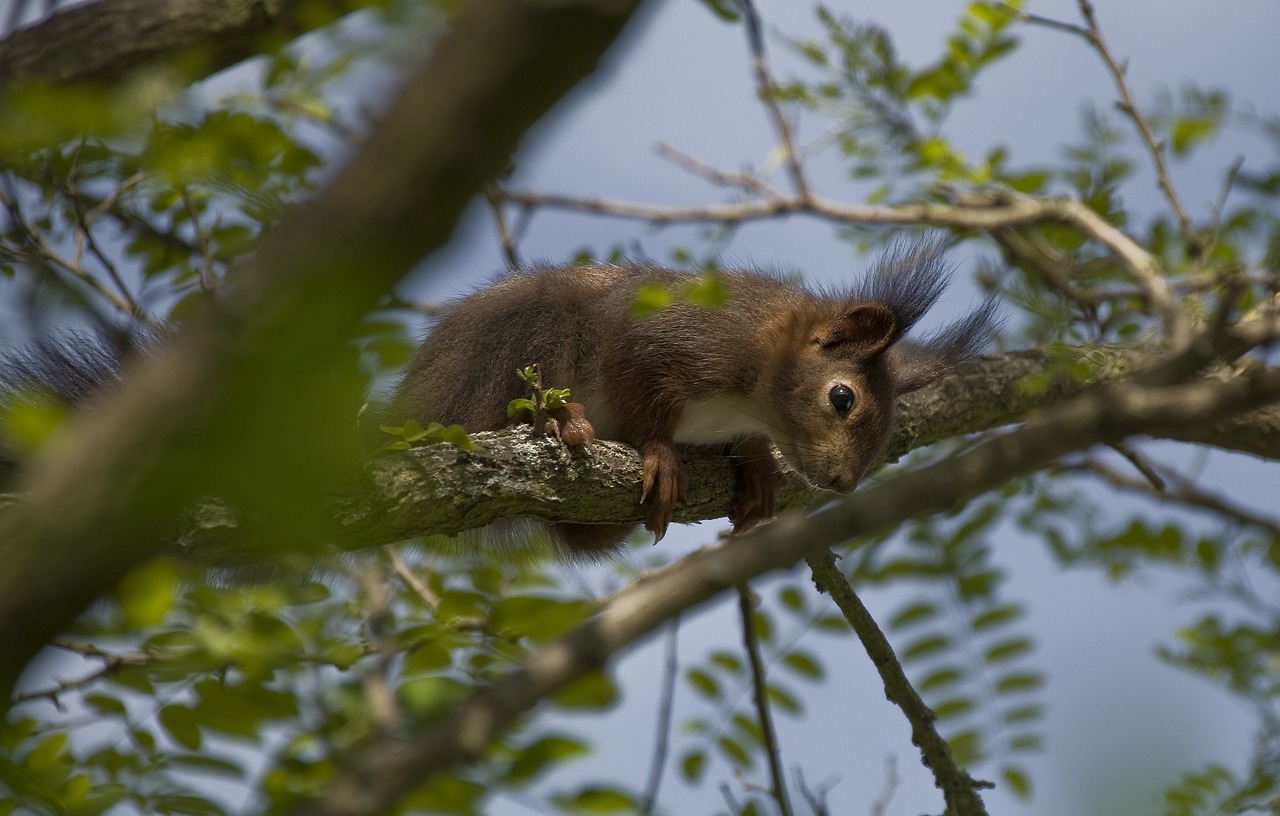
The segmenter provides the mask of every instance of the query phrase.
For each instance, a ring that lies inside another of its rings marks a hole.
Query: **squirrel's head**
[[[773,390],[777,413],[788,427],[773,439],[789,463],[817,486],[842,492],[852,491],[881,452],[892,428],[894,402],[901,394],[921,388],[957,367],[989,342],[996,327],[994,300],[987,300],[965,318],[920,341],[902,339],[937,300],[946,286],[951,272],[940,240],[896,244],[874,267],[864,282],[844,299],[823,299],[824,306],[801,332],[802,345],[774,374]]]

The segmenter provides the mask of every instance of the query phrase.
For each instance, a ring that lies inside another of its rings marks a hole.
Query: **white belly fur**
[[[772,422],[769,411],[763,406],[747,397],[732,395],[724,395],[695,400],[686,404],[676,428],[674,438],[676,442],[686,444],[710,444],[727,442],[747,436],[761,434],[773,437],[778,433],[778,425]]]

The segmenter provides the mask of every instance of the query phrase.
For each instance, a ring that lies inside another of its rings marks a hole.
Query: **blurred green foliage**
[[[283,809],[324,789],[353,745],[421,724],[590,616],[598,598],[574,568],[430,541],[317,565],[280,562],[268,574],[220,575],[164,559],[141,567],[52,647],[48,665],[32,672],[0,735],[0,813],[97,814],[120,808],[143,813],[208,814]],[[301,205],[365,124],[348,97],[363,71],[414,55],[440,6],[403,0],[331,32],[324,43],[263,56],[253,88],[218,99],[156,83],[121,87],[108,96],[78,88],[42,88],[8,98],[0,131],[0,170],[6,215],[0,235],[0,281],[40,290],[27,304],[45,316],[88,315],[141,326],[176,324],[217,300],[235,269],[291,208]],[[880,540],[862,541],[845,556],[853,586],[898,600],[884,622],[899,655],[962,765],[1026,798],[1036,789],[1028,760],[1045,749],[1045,678],[1026,611],[1036,599],[1014,597],[992,540],[1003,525],[1043,544],[1063,567],[1096,570],[1117,582],[1156,568],[1173,571],[1214,604],[1158,648],[1163,661],[1231,694],[1258,716],[1253,753],[1246,768],[1218,764],[1172,773],[1161,806],[1168,816],[1224,813],[1274,803],[1280,784],[1280,606],[1267,591],[1280,573],[1280,542],[1272,531],[1241,523],[1212,528],[1185,516],[1109,517],[1067,476],[1047,474]],[[1231,178],[1238,193],[1187,237],[1168,210],[1139,215],[1126,209],[1123,190],[1134,179],[1143,149],[1111,110],[1088,109],[1080,136],[1053,166],[1020,166],[1004,144],[967,156],[948,135],[949,120],[991,68],[1018,46],[1015,4],[972,2],[931,63],[916,67],[899,58],[889,31],[818,8],[823,38],[787,41],[810,73],[778,84],[779,98],[827,125],[816,149],[834,148],[850,178],[871,182],[870,203],[942,202],[956,186],[1076,196],[1113,224],[1130,230],[1186,288],[1246,310],[1257,302],[1257,287],[1194,288],[1203,276],[1236,270],[1258,253],[1273,271],[1280,256],[1280,163],[1241,170]],[[676,669],[683,714],[672,729],[671,763],[683,785],[709,789],[732,777],[762,779],[767,744],[750,697],[759,680],[775,714],[821,728],[806,694],[832,679],[830,649],[857,649],[846,621],[803,580],[770,581],[752,620],[768,676],[755,678],[734,634]],[[560,691],[550,706],[566,715],[551,726],[532,716],[492,747],[486,761],[428,779],[401,803],[400,810],[472,815],[509,796],[547,813],[636,813],[646,800],[640,779],[559,783],[555,773],[594,754],[584,718],[612,711],[623,693],[608,673],[599,671]],[[1018,310],[1017,343],[1134,342],[1148,327],[1126,271],[1066,224],[1038,224],[986,239],[1005,263],[984,280]],[[1153,100],[1149,119],[1175,158],[1193,160],[1227,127],[1249,128],[1280,150],[1279,120],[1239,108],[1225,91],[1189,86]],[[639,312],[685,300],[713,309],[724,297],[716,272],[736,227],[719,224],[705,231],[706,245],[674,249],[673,261],[702,273],[687,290],[645,289]],[[403,364],[413,348],[404,310],[392,303],[351,338],[368,382]],[[388,426],[397,448],[428,439],[470,444],[459,428]],[[59,417],[22,408],[3,419],[25,439],[47,438]],[[1045,258],[1066,262],[1072,287],[1097,296],[1073,299],[1045,270]],[[773,812],[766,795],[751,787],[732,803],[738,814]],[[859,250],[882,239],[883,231],[846,225],[841,233]],[[639,244],[599,253],[611,263],[645,255]],[[736,3],[703,1],[730,24],[740,18]],[[635,571],[620,563],[606,582],[632,580]],[[632,559],[657,565],[670,556],[657,552]]]

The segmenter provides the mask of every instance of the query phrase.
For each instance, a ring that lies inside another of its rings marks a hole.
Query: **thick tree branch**
[[[809,554],[896,526],[907,519],[943,511],[1017,477],[1034,472],[1066,454],[1095,444],[1248,410],[1280,398],[1280,370],[1223,381],[1147,387],[1127,382],[1098,386],[1036,416],[1019,429],[988,440],[955,457],[899,476],[808,513],[792,512],[721,545],[699,551],[677,563],[650,574],[608,599],[595,617],[492,684],[479,688],[458,706],[407,737],[385,736],[362,746],[341,763],[339,775],[327,793],[295,810],[309,816],[383,813],[402,796],[446,768],[480,759],[493,739],[547,696],[606,662],[669,619],[764,573],[790,567]]]
[[[536,438],[520,427],[501,432],[472,435],[484,449],[473,453],[443,443],[377,458],[359,483],[342,490],[330,504],[328,514],[336,523],[323,537],[355,547],[367,547],[432,534],[451,535],[518,514],[551,522],[639,524],[645,511],[639,500],[640,463],[636,451],[617,442],[597,441],[588,451],[570,450],[552,438]],[[1084,346],[1010,353],[974,363],[899,402],[896,425],[884,459],[891,462],[919,447],[1025,420],[1036,411],[1053,407],[1095,383],[1114,383],[1136,373],[1158,358],[1153,350]],[[251,563],[274,551],[273,540],[258,541],[256,525],[215,504],[203,503],[190,512],[176,550],[202,563],[233,566]],[[1280,407],[1267,407],[1225,421],[1150,429],[1150,434],[1280,459]],[[676,512],[675,521],[694,522],[725,518],[734,497],[734,473],[725,458],[696,448],[683,451],[689,478],[688,502]],[[779,500],[782,508],[807,507],[833,494],[817,491],[791,475]],[[1090,374],[1086,377],[1052,376],[1053,367]]]
[[[555,3],[476,0],[465,7],[426,65],[404,86],[389,114],[320,196],[274,234],[252,265],[235,276],[232,296],[191,323],[161,358],[140,363],[121,388],[93,405],[92,422],[77,423],[63,445],[33,465],[27,484],[32,496],[0,521],[0,694],[5,700],[23,666],[68,621],[133,565],[153,554],[170,533],[180,513],[202,495],[223,496],[237,506],[259,506],[278,546],[298,546],[319,532],[310,519],[322,517],[322,499],[353,467],[339,440],[350,437],[345,392],[332,373],[353,329],[395,281],[425,254],[443,245],[471,197],[504,168],[526,129],[592,70],[634,10],[639,0],[567,0]]]
[[[280,45],[352,11],[371,4],[372,0],[331,0],[322,6],[308,0],[100,0],[62,10],[38,24],[14,32],[0,42],[0,86],[31,82],[51,84],[84,81],[112,84],[140,66],[165,61],[170,68],[181,70],[186,81],[194,81]]]

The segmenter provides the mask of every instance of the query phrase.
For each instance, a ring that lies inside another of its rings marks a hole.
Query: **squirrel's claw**
[[[584,408],[580,403],[568,402],[559,408],[548,411],[547,432],[556,436],[567,445],[572,446],[588,445],[595,440],[594,428],[586,417]]]
[[[649,502],[650,506],[645,521],[645,529],[655,534],[655,543],[663,538],[671,522],[674,509],[686,502],[687,479],[681,460],[672,443],[660,441],[645,444],[642,448],[642,502]]]
[[[735,533],[741,533],[774,516],[777,496],[781,489],[782,479],[768,441],[759,437],[750,437],[737,445],[731,455],[736,465],[740,483],[738,493],[728,515]]]

